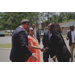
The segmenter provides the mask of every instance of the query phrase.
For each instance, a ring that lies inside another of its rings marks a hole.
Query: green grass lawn
[[[9,35],[9,33],[5,33],[5,35]]]
[[[1,43],[0,48],[11,48],[12,46],[12,44],[2,44]]]

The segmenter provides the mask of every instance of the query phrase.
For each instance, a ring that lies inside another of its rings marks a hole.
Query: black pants
[[[46,51],[48,52],[44,52],[43,55],[43,60],[44,62],[48,62],[49,54],[50,56],[50,51]]]

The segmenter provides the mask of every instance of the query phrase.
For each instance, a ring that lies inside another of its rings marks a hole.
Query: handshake
[[[41,52],[45,52],[47,48],[48,50],[50,48],[46,47],[46,48],[37,48],[41,50]],[[36,56],[35,57],[36,53],[33,53],[31,57],[36,61],[37,60],[38,60]]]
[[[45,52],[47,48],[48,49],[50,48],[47,47],[45,48],[40,48],[41,52]]]

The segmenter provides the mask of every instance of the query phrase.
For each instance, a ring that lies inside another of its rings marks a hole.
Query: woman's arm
[[[56,35],[56,39],[58,42],[57,43],[57,47],[55,48],[57,48],[55,53],[57,54],[61,51],[59,50],[62,50],[64,42],[63,44],[63,37],[60,35]]]
[[[40,49],[41,51],[41,48],[39,47],[33,46],[32,42],[28,43],[29,46],[34,49]]]
[[[52,46],[53,47],[51,47],[54,52],[52,53],[54,53],[53,60],[54,62],[56,60],[57,54],[61,52],[61,51],[58,50],[62,50],[63,44],[63,40],[61,36],[62,35],[56,34],[54,36],[53,34],[52,40],[52,44],[51,42]]]

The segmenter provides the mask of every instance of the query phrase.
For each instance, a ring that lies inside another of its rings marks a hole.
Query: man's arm
[[[25,32],[23,31],[21,31],[18,36],[19,42],[22,50],[26,55],[26,52],[29,56],[30,57],[31,56],[36,62],[37,59],[34,53],[31,52],[28,47],[26,40],[27,40],[27,36]]]
[[[27,36],[25,32],[23,31],[21,31],[18,36],[19,43],[21,48],[25,54],[27,53],[30,57],[32,54],[32,53],[29,49],[27,43],[26,39],[27,41]]]

